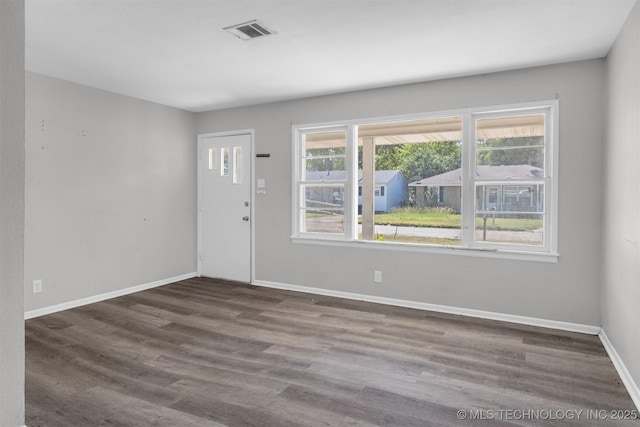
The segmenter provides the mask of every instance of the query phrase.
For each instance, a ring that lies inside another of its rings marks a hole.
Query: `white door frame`
[[[250,210],[250,283],[254,283],[255,277],[255,234],[254,230],[255,202],[254,176],[255,164],[255,129],[245,129],[242,130],[197,134],[197,231],[197,275],[201,276],[201,261],[202,240],[201,236],[202,226],[201,198],[202,152],[202,139],[210,137],[218,137],[244,135],[250,135]]]

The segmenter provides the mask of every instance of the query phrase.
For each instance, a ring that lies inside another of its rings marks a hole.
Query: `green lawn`
[[[376,240],[387,242],[406,243],[427,244],[447,246],[460,246],[461,243],[460,239],[451,239],[426,236],[412,236],[389,234],[376,234]],[[358,234],[358,240],[362,240],[362,234]]]
[[[430,210],[420,211],[413,209],[403,209],[388,213],[375,215],[375,223],[379,225],[386,225],[439,228],[461,228],[461,215],[447,212]],[[543,224],[542,220],[538,219],[502,218],[487,218],[487,230],[494,230],[517,231],[529,231],[541,228]],[[480,230],[483,226],[483,218],[476,218],[476,227]]]
[[[336,216],[331,213],[325,212],[306,212],[306,215],[305,215],[307,219],[319,218],[323,218],[327,217]]]
[[[447,228],[453,228],[457,229],[461,228],[461,215],[444,211],[436,210],[398,209],[388,213],[375,215],[375,223],[378,225],[386,225],[416,227]],[[489,217],[487,220],[487,230],[522,231],[530,231],[538,229],[544,225],[542,219],[518,218],[493,218]],[[325,212],[307,212],[306,217],[310,219],[329,217],[335,216]],[[476,229],[483,229],[483,218],[476,218]],[[357,222],[361,223],[361,217],[359,217]]]

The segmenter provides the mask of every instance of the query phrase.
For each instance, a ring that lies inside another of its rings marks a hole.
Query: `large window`
[[[441,247],[512,252],[534,252],[556,254],[554,145],[556,102],[506,108],[462,111],[409,117],[361,120],[328,125],[294,126],[294,238],[309,238],[322,240],[369,241],[415,247]]]

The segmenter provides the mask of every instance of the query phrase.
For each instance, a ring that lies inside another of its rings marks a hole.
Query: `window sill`
[[[468,256],[474,257],[504,259],[534,262],[557,263],[560,255],[556,253],[496,249],[471,248],[452,246],[443,246],[405,243],[385,242],[354,240],[349,241],[338,239],[291,236],[291,241],[295,244],[305,244],[327,246],[332,246],[373,249],[393,251],[402,251],[418,253],[427,253],[443,255]]]

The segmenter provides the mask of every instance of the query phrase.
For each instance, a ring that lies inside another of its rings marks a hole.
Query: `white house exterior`
[[[484,181],[484,185],[477,185],[476,190],[477,207],[479,211],[514,212],[543,212],[544,198],[544,185],[540,180],[543,176],[543,169],[529,165],[502,165],[498,166],[484,165],[477,165],[476,172],[478,180]],[[425,203],[425,192],[429,189],[436,197],[438,204],[459,211],[461,207],[461,168],[409,183],[408,187],[416,187],[416,203],[419,207],[423,207]]]

